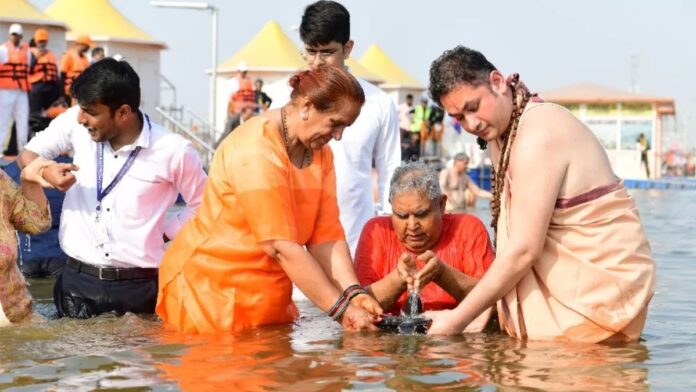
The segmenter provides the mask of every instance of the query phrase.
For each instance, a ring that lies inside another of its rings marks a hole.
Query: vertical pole
[[[210,7],[212,15],[212,40],[211,44],[212,50],[212,69],[210,85],[210,93],[209,106],[210,104],[209,112],[210,138],[209,143],[214,143],[216,135],[216,96],[217,74],[217,48],[218,50],[217,37],[218,33],[217,24],[218,11],[216,7],[211,5]]]

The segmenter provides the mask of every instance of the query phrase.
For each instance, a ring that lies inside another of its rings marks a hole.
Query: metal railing
[[[155,110],[162,116],[163,122],[162,120],[163,125],[174,132],[178,133],[190,140],[200,155],[203,164],[205,168],[208,168],[215,150],[213,146],[211,137],[210,126],[204,122],[201,122],[202,127],[205,131],[202,135],[198,135],[196,129],[197,128],[193,121],[190,127],[186,127],[182,122],[176,119],[163,108],[158,106]],[[193,114],[189,109],[189,113]]]
[[[209,140],[214,144],[217,139],[216,130],[207,122],[189,108],[187,108],[186,111],[192,119],[193,124],[193,120],[197,120],[206,131]]]

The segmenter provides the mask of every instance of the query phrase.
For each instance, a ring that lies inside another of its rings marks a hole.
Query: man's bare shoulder
[[[580,128],[584,126],[575,116],[562,106],[551,103],[529,103],[521,117],[518,129],[513,145],[511,166],[519,166],[521,160],[529,163],[534,161],[544,165],[553,160],[556,164],[564,164],[568,157],[567,150],[571,148]]]
[[[531,126],[538,127],[556,127],[559,125],[569,125],[573,126],[582,124],[579,119],[572,114],[569,110],[562,106],[554,103],[543,102],[539,103],[529,103],[526,108],[520,120],[520,129],[526,128]]]
[[[589,132],[587,127],[574,115],[564,107],[553,103],[530,103],[526,108],[520,120],[518,131],[518,137],[535,139],[538,141],[541,139],[559,141],[559,138],[566,139],[570,136],[577,136],[581,133]]]

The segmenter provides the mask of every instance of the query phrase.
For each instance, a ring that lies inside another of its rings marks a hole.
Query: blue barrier
[[[696,179],[692,178],[674,177],[667,177],[659,179],[624,179],[624,186],[629,189],[667,189],[696,190]],[[483,166],[468,170],[469,177],[476,185],[483,189],[490,191],[491,189],[492,170],[491,166]]]
[[[696,190],[696,182],[693,178],[667,177],[666,178],[656,179],[624,179],[624,186],[629,189],[659,189],[663,190],[667,189],[682,190]]]
[[[481,188],[489,191],[491,190],[492,166],[482,166],[477,168],[469,169],[468,172],[469,176],[472,182]]]

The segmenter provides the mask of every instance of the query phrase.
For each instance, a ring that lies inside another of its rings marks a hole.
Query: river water
[[[441,338],[379,334],[344,334],[336,324],[307,302],[299,302],[302,317],[293,325],[263,328],[234,336],[204,336],[188,337],[163,332],[156,318],[102,316],[88,320],[56,319],[51,297],[52,281],[30,281],[37,314],[32,322],[0,329],[0,390],[23,391],[81,391],[104,390],[142,391],[242,391],[247,390],[314,391],[362,390],[369,391],[475,390],[641,391],[645,390],[674,391],[696,390],[696,273],[691,268],[696,260],[696,194],[691,191],[645,191],[632,191],[638,203],[658,268],[658,285],[642,340],[638,343],[602,345],[519,342],[497,333]],[[488,216],[482,201],[474,213],[487,221]]]

